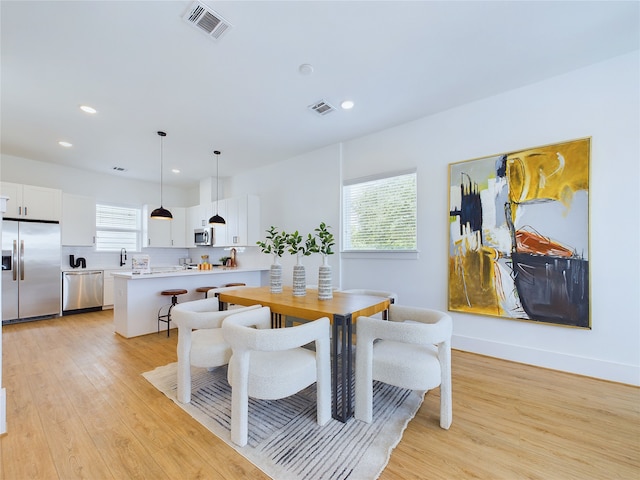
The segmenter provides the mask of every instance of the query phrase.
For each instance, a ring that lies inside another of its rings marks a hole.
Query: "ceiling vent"
[[[310,109],[320,115],[326,115],[336,110],[335,109],[335,108],[327,102],[323,100],[321,100],[309,106]]]
[[[183,17],[185,21],[194,26],[211,38],[215,40],[219,39],[232,25],[220,15],[202,3],[195,1],[189,8],[187,12]]]

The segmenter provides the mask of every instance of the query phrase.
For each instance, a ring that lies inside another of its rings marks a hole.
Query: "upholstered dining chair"
[[[228,379],[232,389],[231,426],[231,440],[240,447],[248,443],[248,397],[267,400],[281,399],[292,395],[314,383],[317,383],[317,423],[324,426],[331,418],[331,390],[329,340],[329,319],[325,317],[296,327],[271,329],[271,315],[268,306],[256,310],[234,313],[223,322],[222,330],[225,341],[231,345],[232,353],[228,369]],[[315,341],[315,351],[300,347]]]
[[[368,289],[346,289],[344,290],[340,290],[344,293],[348,293],[365,295],[385,297],[385,298],[389,298],[391,304],[398,304],[398,294],[394,292],[388,291]],[[374,318],[383,318],[387,312],[382,312],[375,315]]]
[[[452,319],[448,314],[430,309],[392,304],[389,310],[389,321],[367,317],[358,317],[358,323],[355,386],[355,418],[370,423],[372,419],[373,397],[373,381],[375,380],[403,388],[418,390],[430,390],[440,385],[440,426],[444,429],[448,429],[452,422],[451,353]]]
[[[177,304],[173,309],[172,318],[178,328],[177,361],[177,399],[182,403],[189,403],[191,399],[191,366],[213,368],[227,364],[231,355],[231,347],[224,341],[221,328],[223,320],[230,315],[245,310],[258,309],[259,305],[226,311],[219,311],[218,298],[209,298]]]

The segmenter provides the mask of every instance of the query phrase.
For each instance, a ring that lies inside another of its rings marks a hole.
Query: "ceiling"
[[[219,175],[227,176],[390,127],[639,49],[639,3],[635,1],[508,1],[202,1],[233,26],[215,41],[182,19],[192,1],[1,1],[1,153],[136,179],[160,181],[160,141],[156,131],[166,130],[163,151],[165,184],[186,187],[215,174],[215,150],[220,150]],[[307,107],[322,99],[337,109],[322,117]],[[95,107],[99,113],[89,116],[78,109],[83,103]],[[356,106],[348,112],[339,108],[344,99],[352,99]],[[299,73],[302,63],[314,66],[311,75]],[[57,145],[60,139],[74,144],[69,149]]]

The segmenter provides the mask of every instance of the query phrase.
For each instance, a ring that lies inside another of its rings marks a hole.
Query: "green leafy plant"
[[[289,247],[288,249],[289,253],[298,255],[308,256],[313,253],[318,251],[318,246],[315,237],[308,233],[306,240],[301,236],[297,230],[295,232],[287,235],[286,243]]]
[[[327,230],[332,227],[325,224],[325,222],[321,222],[318,228],[315,229],[316,235],[318,238],[320,243],[319,244],[316,251],[324,255],[330,255],[334,253],[331,247],[335,245],[334,236],[331,232]]]
[[[279,233],[275,226],[271,226],[267,231],[266,241],[258,241],[257,244],[261,249],[262,252],[268,254],[272,254],[276,257],[281,257],[283,254],[287,245],[287,241],[288,235],[283,231]]]

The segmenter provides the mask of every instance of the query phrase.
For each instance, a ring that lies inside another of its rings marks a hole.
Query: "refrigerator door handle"
[[[17,263],[17,240],[13,240],[12,261],[12,277],[13,281],[17,281],[17,271],[16,267]]]
[[[24,240],[21,240],[20,245],[20,280],[24,280],[25,274],[24,252]]]

